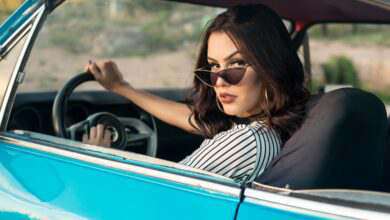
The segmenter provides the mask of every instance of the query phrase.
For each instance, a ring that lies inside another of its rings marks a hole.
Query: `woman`
[[[260,175],[280,150],[283,143],[300,125],[303,117],[304,105],[308,97],[308,93],[304,86],[304,76],[303,69],[298,57],[291,44],[290,37],[279,16],[269,8],[263,5],[250,6],[234,6],[216,17],[208,27],[204,35],[196,66],[193,89],[187,105],[167,100],[133,88],[124,80],[117,66],[111,61],[87,64],[86,69],[93,74],[98,82],[107,89],[126,97],[145,110],[161,120],[190,132],[200,134],[206,137],[199,148],[180,163],[226,176],[238,181],[252,181],[256,176]],[[109,133],[105,132],[102,125],[98,125],[96,129],[92,127],[89,140],[85,135],[83,139],[86,143],[109,146]],[[162,112],[161,109],[170,109]]]

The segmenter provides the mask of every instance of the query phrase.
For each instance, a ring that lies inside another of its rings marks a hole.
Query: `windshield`
[[[28,36],[24,36],[12,50],[4,57],[3,58],[0,63],[0,92],[0,101],[3,101],[5,94],[4,90],[5,91],[7,87],[11,77],[12,71],[13,71],[23,47],[25,41],[27,37]]]
[[[204,26],[212,18],[223,9],[217,8],[153,0],[149,1],[137,0],[132,1],[120,0],[115,1],[107,0],[82,1],[70,0],[65,2],[49,15],[33,49],[27,68],[29,73],[19,91],[50,91],[57,90],[62,87],[64,82],[74,75],[83,71],[83,67],[87,64],[89,59],[96,61],[109,59],[115,61],[123,72],[124,76],[135,88],[186,88],[191,85],[193,78],[192,72],[196,55]],[[90,83],[81,88],[87,90],[98,90],[103,89],[96,83]]]

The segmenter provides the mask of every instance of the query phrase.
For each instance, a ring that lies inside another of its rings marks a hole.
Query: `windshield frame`
[[[12,36],[2,48],[0,56],[4,58],[9,51],[27,34],[27,38],[23,46],[16,63],[11,73],[4,73],[7,74],[11,74],[9,82],[2,82],[0,85],[0,94],[2,94],[3,99],[1,100],[0,111],[0,130],[5,131],[7,127],[8,122],[11,112],[17,88],[20,83],[22,83],[24,76],[24,69],[37,35],[46,17],[47,13],[47,8],[45,4],[42,4],[29,19],[24,21],[22,25]]]
[[[44,0],[27,0],[17,9],[1,24],[0,29],[0,60],[4,58],[7,54],[31,28],[32,21],[37,15],[41,7],[44,3]]]

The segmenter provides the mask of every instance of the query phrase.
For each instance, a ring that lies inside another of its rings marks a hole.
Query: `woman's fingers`
[[[111,130],[105,129],[104,132],[104,136],[103,137],[106,141],[107,139],[111,141],[111,137],[112,135],[110,131]]]
[[[84,67],[84,72],[90,72],[89,69],[89,65],[91,64],[86,64]]]
[[[86,71],[91,73],[94,77],[102,86],[106,88],[110,80],[108,80],[107,75],[107,69],[105,66],[105,62],[95,62],[89,61],[89,62],[86,67]]]
[[[85,132],[82,137],[82,142],[84,143],[88,143],[88,136]]]
[[[102,81],[104,77],[101,71],[101,68],[99,68],[98,64],[90,60],[88,64],[85,65],[84,70],[84,71],[92,74],[96,80],[104,86],[102,83]]]
[[[95,128],[94,126],[90,128],[90,134],[89,139],[91,140],[95,140],[96,139],[96,135],[97,133],[96,126]]]
[[[110,147],[111,143],[111,132],[107,129],[105,129],[104,132],[103,142],[103,146]]]
[[[111,145],[111,132],[105,128],[103,124],[98,124],[96,127],[94,126],[90,128],[90,130],[89,139],[87,134],[84,134],[82,137],[82,142],[85,143],[93,145],[103,146],[106,147],[110,147]]]
[[[99,79],[101,77],[101,73],[100,69],[96,63],[94,62],[91,63],[87,65],[87,70],[85,71],[89,72],[94,75],[95,79]]]
[[[105,88],[108,90],[113,90],[119,86],[123,85],[124,81],[123,76],[118,67],[114,62],[110,60],[105,60],[107,61],[93,62],[91,61],[86,67],[86,71],[92,73],[97,81]]]
[[[104,135],[104,125],[102,124],[98,124],[97,127],[97,132],[96,136],[98,140],[102,140]]]

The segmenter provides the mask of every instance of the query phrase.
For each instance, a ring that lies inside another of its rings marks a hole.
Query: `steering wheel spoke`
[[[146,141],[147,149],[147,155],[153,156],[155,157],[157,153],[157,136],[155,124],[153,122],[153,128],[152,128],[140,119],[127,117],[118,117],[119,121],[125,126],[125,130],[127,135],[127,142],[129,146],[132,142],[134,142],[144,140]]]
[[[129,143],[142,140],[148,140],[150,138],[150,134],[128,134],[127,138],[127,142]]]
[[[77,140],[77,134],[81,132],[83,133],[88,132],[89,132],[89,125],[87,120],[83,120],[83,121],[76,123],[67,128],[66,127],[66,132],[69,136],[69,138],[73,140]]]

